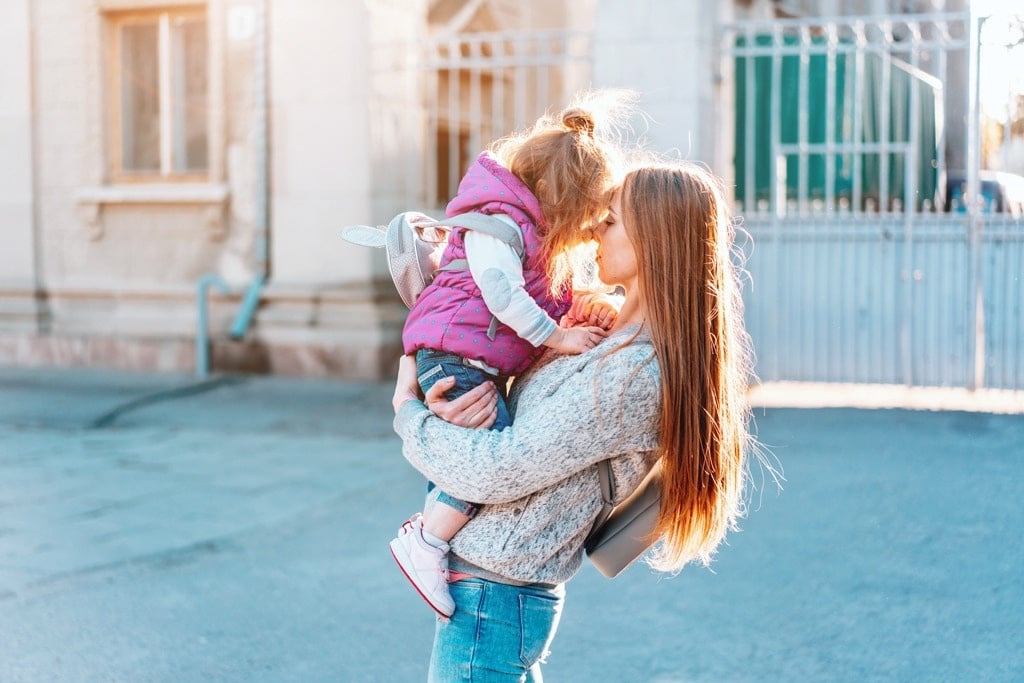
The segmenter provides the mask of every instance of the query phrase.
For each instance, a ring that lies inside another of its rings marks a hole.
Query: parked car
[[[983,170],[979,172],[980,193],[982,201],[982,213],[1008,213],[1016,217],[1024,216],[1024,176],[1008,173]],[[964,199],[967,189],[967,177],[964,171],[947,171],[947,177],[944,210],[948,212],[966,213],[967,207]]]

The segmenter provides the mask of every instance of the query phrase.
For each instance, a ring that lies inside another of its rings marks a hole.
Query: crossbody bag
[[[614,579],[652,546],[657,539],[652,538],[660,510],[662,470],[660,459],[634,492],[618,506],[614,505],[614,480],[609,459],[598,463],[598,469],[602,492],[603,506],[584,544],[585,550],[590,560],[604,576]]]

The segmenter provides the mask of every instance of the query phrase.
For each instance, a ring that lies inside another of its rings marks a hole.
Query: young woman
[[[731,260],[733,228],[717,179],[700,167],[681,164],[652,164],[629,171],[613,202],[608,220],[594,230],[600,280],[625,288],[625,299],[609,335],[594,348],[574,357],[550,351],[514,382],[510,400],[514,423],[501,432],[461,427],[487,427],[494,420],[496,395],[486,384],[449,403],[434,389],[420,403],[411,358],[403,357],[394,399],[396,432],[403,438],[405,458],[445,491],[485,505],[451,542],[450,591],[457,607],[450,621],[438,620],[430,671],[431,681],[482,680],[537,681],[561,612],[565,584],[580,568],[584,541],[602,505],[597,463],[610,458],[619,502],[632,492],[659,458],[663,468],[663,499],[657,532],[661,541],[650,561],[658,569],[675,572],[691,561],[706,563],[742,513],[749,436],[745,395],[750,365],[736,272]]]
[[[522,373],[547,347],[571,355],[594,347],[605,335],[614,311],[595,312],[584,324],[569,328],[558,325],[573,303],[571,280],[585,229],[606,213],[617,170],[617,147],[604,140],[599,128],[605,120],[612,121],[626,102],[610,93],[584,98],[556,115],[545,115],[524,132],[500,139],[470,166],[446,212],[451,217],[470,212],[502,216],[518,227],[524,249],[522,259],[512,247],[489,235],[455,227],[440,262],[444,266],[463,260],[467,267],[440,271],[411,308],[403,332],[404,353],[416,355],[419,385],[424,392],[443,379],[446,396],[453,399],[487,380],[503,390],[509,377]],[[440,616],[449,617],[455,609],[447,584],[449,541],[478,511],[478,501],[451,495],[441,487],[431,507],[410,517],[390,544],[391,553],[411,585]],[[512,421],[499,391],[497,420],[490,427],[500,431]]]

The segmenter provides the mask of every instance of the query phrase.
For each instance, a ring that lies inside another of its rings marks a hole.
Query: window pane
[[[207,170],[207,48],[206,21],[200,18],[177,18],[172,21],[171,36],[171,56],[172,126],[173,152],[172,169],[177,172]]]
[[[126,171],[160,171],[159,79],[158,28],[156,22],[149,24],[134,24],[121,26],[121,69],[122,169]]]

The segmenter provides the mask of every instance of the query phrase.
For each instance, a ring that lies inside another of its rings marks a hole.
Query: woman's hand
[[[485,382],[453,400],[447,400],[443,394],[453,386],[455,377],[446,377],[437,381],[426,393],[425,402],[429,410],[442,419],[454,425],[471,428],[489,429],[494,423],[497,417],[497,390],[493,382]]]
[[[409,400],[418,400],[420,396],[420,390],[418,381],[416,361],[414,355],[404,355],[400,358],[393,401],[393,407],[397,415],[402,404]]]

